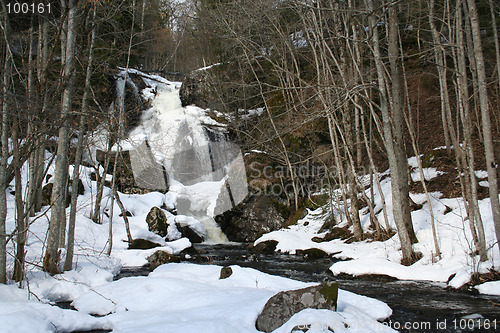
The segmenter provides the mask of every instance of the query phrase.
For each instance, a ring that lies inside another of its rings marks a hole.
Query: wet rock
[[[217,222],[230,241],[241,242],[253,242],[264,234],[284,227],[286,220],[286,212],[281,212],[279,205],[269,197],[265,196],[251,196],[231,210],[225,212],[215,217],[216,222]]]
[[[176,226],[182,235],[182,237],[184,237],[188,238],[191,243],[202,243],[204,239],[204,238],[195,231],[188,226],[189,225],[184,225],[176,222]]]
[[[225,279],[231,276],[233,272],[231,267],[227,266],[221,268],[220,275],[219,279]]]
[[[270,298],[259,315],[256,322],[256,328],[260,331],[271,332],[281,326],[291,318],[295,314],[307,308],[318,309],[327,309],[335,311],[337,306],[338,288],[338,283],[326,283],[319,285],[297,290],[285,291],[279,293]]]
[[[147,258],[148,261],[150,266],[150,270],[154,270],[155,269],[159,266],[167,263],[171,263],[173,262],[177,263],[181,262],[181,261],[180,257],[171,254],[161,250],[159,250]]]
[[[258,254],[273,254],[275,250],[278,243],[278,241],[274,240],[266,240],[268,241],[261,242],[251,248],[251,251]]]
[[[308,249],[302,250],[297,250],[295,254],[300,255],[307,259],[318,259],[325,258],[329,256],[326,252],[320,249],[316,248],[312,248]]]
[[[146,218],[146,221],[148,225],[148,230],[163,237],[167,236],[168,223],[167,218],[164,212],[160,208],[156,207],[152,207]]]
[[[149,249],[161,246],[161,245],[148,240],[142,239],[134,239],[129,245],[128,249]]]
[[[179,256],[183,259],[186,260],[188,260],[194,257],[196,257],[200,254],[198,250],[192,246],[186,248],[180,252]]]

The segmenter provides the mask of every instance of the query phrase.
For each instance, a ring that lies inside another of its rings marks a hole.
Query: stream
[[[388,304],[393,310],[393,315],[385,320],[385,324],[401,332],[500,332],[500,296],[477,295],[471,292],[446,289],[446,284],[442,283],[415,281],[401,281],[386,277],[374,276],[361,278],[333,277],[328,268],[339,259],[329,258],[307,259],[300,255],[294,255],[278,253],[270,254],[255,254],[249,251],[246,244],[229,244],[196,244],[195,248],[200,253],[184,261],[198,264],[233,265],[253,268],[269,274],[277,275],[306,282],[336,281],[342,289],[381,300]],[[125,267],[114,279],[149,274],[148,266],[142,267]]]
[[[500,297],[494,296],[476,295],[471,292],[445,289],[447,284],[415,281],[400,281],[386,278],[370,277],[362,279],[334,278],[328,269],[337,259],[328,258],[312,259],[306,259],[302,256],[277,253],[271,254],[255,254],[248,251],[247,246],[240,244],[219,244],[215,245],[197,244],[194,246],[200,254],[187,261],[200,264],[235,265],[254,268],[266,273],[308,282],[336,281],[341,289],[378,299],[387,303],[393,310],[393,315],[384,322],[388,325],[402,332],[500,332]]]

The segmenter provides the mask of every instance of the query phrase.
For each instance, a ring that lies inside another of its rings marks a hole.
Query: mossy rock
[[[220,275],[219,279],[225,279],[231,276],[233,272],[231,267],[227,266],[225,266],[221,268]]]
[[[305,205],[305,207],[313,210],[323,206],[327,204],[329,200],[329,195],[325,193],[326,194],[314,195],[316,196],[311,196],[311,198],[306,200]]]
[[[280,215],[285,219],[286,219],[290,216],[291,212],[290,207],[276,200],[271,199],[271,201],[273,205],[277,210]]]
[[[338,283],[331,282],[296,290],[283,291],[274,295],[268,300],[256,321],[256,327],[259,331],[268,332],[272,332],[285,323],[295,314],[307,308],[314,309],[327,309],[335,312],[337,308],[338,288]]]
[[[155,269],[159,266],[168,263],[176,262],[174,263],[180,263],[181,261],[180,257],[171,254],[161,250],[159,250],[147,258],[148,261],[150,265],[150,270],[154,270]]]
[[[275,251],[278,244],[278,241],[274,240],[266,240],[268,241],[261,242],[251,248],[251,251],[258,254],[273,254]]]
[[[287,225],[293,225],[297,223],[298,221],[299,220],[303,218],[307,215],[307,211],[305,207],[301,207],[294,213],[288,221]]]
[[[327,300],[327,302],[329,302],[331,307],[336,309],[337,305],[338,295],[338,283],[322,283],[320,290],[319,288],[319,293],[323,295]]]
[[[422,167],[424,168],[428,168],[432,167],[435,161],[442,156],[442,154],[441,150],[433,150],[428,153],[422,158]]]
[[[328,253],[320,249],[316,248],[311,248],[309,249],[302,250],[298,250],[295,252],[299,255],[303,256],[304,258],[311,259],[319,259],[328,257]]]
[[[168,223],[166,215],[160,208],[155,206],[151,208],[151,209],[146,218],[146,221],[148,225],[148,230],[162,237],[166,237],[168,228]]]

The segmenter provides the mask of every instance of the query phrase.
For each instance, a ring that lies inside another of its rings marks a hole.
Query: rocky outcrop
[[[118,191],[129,194],[142,194],[154,191],[159,191],[164,193],[168,190],[169,184],[168,176],[164,167],[155,160],[147,141],[145,141],[130,151],[110,152],[108,169],[106,173],[111,174],[114,166],[114,161],[117,160],[116,173],[116,186]],[[106,151],[96,150],[96,161],[103,166],[106,164]]]
[[[146,217],[146,221],[148,225],[148,230],[154,233],[163,237],[167,236],[168,230],[168,223],[166,215],[161,209],[155,206],[156,207],[152,207],[150,211]]]
[[[271,332],[283,325],[286,322],[295,314],[307,308],[336,310],[338,293],[338,283],[326,283],[320,285],[297,290],[285,291],[279,293],[270,298],[259,315],[256,322],[256,328],[260,331],[267,332]]]
[[[180,90],[180,97],[183,106],[194,104],[199,107],[206,108],[223,112],[245,108],[249,105],[258,105],[262,102],[257,85],[246,85],[244,88],[240,83],[242,79],[242,73],[245,81],[254,79],[250,68],[258,64],[252,64],[247,71],[243,68],[248,65],[244,62],[232,61],[234,62],[223,63],[217,64],[208,68],[195,70],[191,72],[184,78],[182,86]]]
[[[267,196],[259,196],[255,195],[248,198],[243,202],[232,209],[223,213],[215,217],[216,222],[217,222],[230,241],[241,242],[252,242],[259,238],[263,234],[282,228],[286,221],[286,213],[280,212],[280,205]]]
[[[173,262],[177,263],[181,262],[181,261],[180,257],[171,254],[161,250],[159,250],[147,258],[148,261],[150,266],[150,270],[154,270],[155,269],[159,266],[167,263],[171,263]]]
[[[190,73],[184,80],[179,93],[182,105],[185,106],[195,104],[200,107],[206,108],[214,102],[208,99],[208,96],[212,96],[211,92],[212,88],[210,84],[209,76],[208,71],[204,70],[197,70]]]

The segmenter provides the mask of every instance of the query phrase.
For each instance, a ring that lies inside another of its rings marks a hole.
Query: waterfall
[[[203,225],[209,242],[227,242],[227,239],[214,219],[215,216],[231,208],[243,200],[248,193],[242,154],[238,146],[228,140],[224,128],[208,116],[206,110],[193,106],[182,107],[179,95],[179,84],[160,78],[145,75],[144,81],[149,87],[142,91],[143,95],[151,96],[151,108],[143,112],[140,125],[131,132],[127,141],[135,147],[147,142],[152,154],[165,169],[170,181],[170,193],[176,197],[176,213],[193,217]]]

